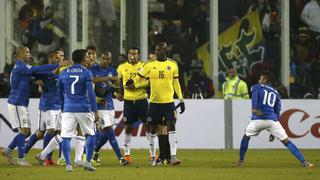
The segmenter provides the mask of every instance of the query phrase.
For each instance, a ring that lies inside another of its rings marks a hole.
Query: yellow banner
[[[251,64],[258,61],[262,61],[264,51],[264,47],[255,47],[260,43],[263,38],[263,35],[260,22],[259,15],[256,11],[254,11],[241,18],[238,22],[233,25],[221,34],[219,36],[219,71],[224,71],[231,67],[239,68],[247,65],[250,69]],[[197,49],[197,58],[203,61],[205,71],[207,75],[210,75],[212,70],[211,67],[209,48],[209,43],[207,43]]]

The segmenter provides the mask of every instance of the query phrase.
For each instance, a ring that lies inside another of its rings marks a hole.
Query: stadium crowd
[[[248,70],[247,74],[239,74],[239,77],[247,83],[248,89],[258,81],[258,73],[262,70],[269,70],[274,74],[278,81],[275,85],[281,93],[283,98],[319,98],[319,76],[317,72],[320,68],[319,21],[316,17],[319,6],[319,0],[298,0],[290,1],[290,90],[290,97],[285,87],[280,83],[281,51],[281,23],[280,0],[228,0],[230,6],[219,3],[219,33],[222,33],[247,14],[253,11],[258,11],[264,39],[262,43],[265,49],[263,61],[260,65]],[[148,36],[149,44],[149,50],[151,57],[156,43],[163,41],[168,43],[168,56],[175,60],[179,66],[180,81],[184,96],[190,98],[199,91],[203,94],[203,98],[212,98],[218,91],[222,91],[222,87],[214,87],[209,74],[205,73],[203,60],[197,56],[197,49],[209,41],[209,0],[194,1],[190,0],[151,0],[149,4],[149,20],[148,24],[149,30]],[[55,8],[50,5],[44,5],[42,0],[27,0],[25,5],[20,9],[18,18],[21,26],[27,32],[25,44],[30,48],[34,55],[34,63],[39,64],[47,59],[48,53],[56,48],[65,48],[65,34],[59,28],[63,24],[60,19],[54,20],[54,12]],[[97,41],[97,49],[103,51],[107,50],[113,52],[114,56],[113,63],[116,67],[127,59],[126,55],[122,54],[111,44],[117,44],[116,40],[98,35],[102,39],[111,39],[104,48],[100,48],[101,43]],[[15,61],[14,53],[12,57],[11,63],[6,65],[0,77],[0,97],[8,97],[9,87],[9,75]],[[110,29],[111,37],[116,37],[117,22],[120,15],[114,10],[100,20],[106,27],[101,29]],[[31,97],[40,97],[36,86],[32,86]],[[224,82],[228,69],[224,69],[224,77],[220,78],[220,82]],[[97,7],[98,1],[91,1],[92,6]],[[34,44],[38,45],[36,49]]]

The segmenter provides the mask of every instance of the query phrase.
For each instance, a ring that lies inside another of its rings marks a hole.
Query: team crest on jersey
[[[171,68],[170,66],[169,66],[167,66],[167,70],[169,70],[170,72]]]
[[[127,117],[123,117],[123,121],[126,122],[127,121]]]
[[[147,121],[150,122],[152,121],[152,117],[147,117]]]
[[[153,68],[154,69],[156,69],[155,65]]]
[[[125,69],[125,72],[129,71],[127,70],[129,69]]]

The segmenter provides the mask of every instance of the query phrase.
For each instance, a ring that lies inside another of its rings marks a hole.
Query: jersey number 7
[[[79,80],[79,76],[77,75],[72,75],[68,76],[71,78],[75,78],[76,79],[72,82],[71,87],[71,94],[75,94],[75,85]]]

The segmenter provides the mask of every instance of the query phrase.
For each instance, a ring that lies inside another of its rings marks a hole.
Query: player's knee
[[[289,139],[287,138],[281,141],[286,147],[288,145],[289,141]]]
[[[109,126],[102,129],[104,130],[102,131],[106,132],[110,131],[112,128],[112,126]]]
[[[127,134],[131,134],[132,130],[132,125],[126,125],[125,128],[125,133]]]
[[[37,131],[36,135],[38,139],[42,139],[44,136],[45,132],[43,131]]]
[[[250,137],[245,134],[243,135],[243,139],[250,140]]]
[[[47,132],[50,136],[54,136],[55,134],[55,130],[53,129],[47,129]]]
[[[167,126],[161,125],[159,125],[158,128],[158,135],[167,135],[167,130],[168,132]]]
[[[175,131],[176,130],[175,125],[175,121],[168,121],[167,124],[168,131]]]
[[[147,122],[143,124],[143,126],[145,129],[148,134],[151,130],[151,126],[149,122]]]
[[[29,136],[31,135],[31,132],[29,128],[20,128],[19,131],[22,135],[23,134],[28,137]]]

